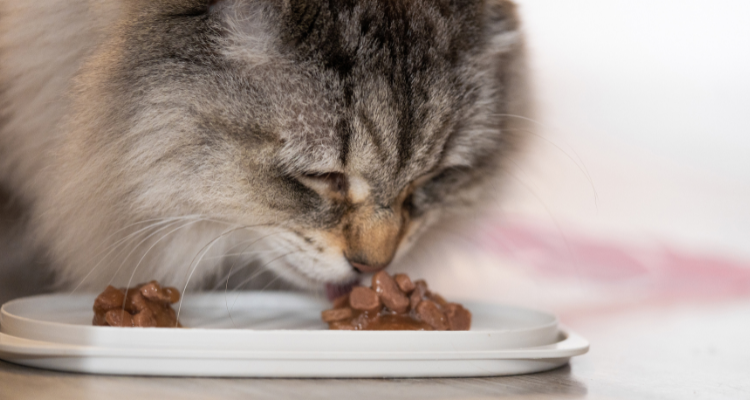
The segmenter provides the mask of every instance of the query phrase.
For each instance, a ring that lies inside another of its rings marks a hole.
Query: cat
[[[2,251],[14,257],[0,269],[22,269],[31,280],[51,271],[60,287],[101,289],[108,283],[124,286],[153,279],[193,289],[213,280],[220,283],[251,264],[256,270],[247,280],[267,272],[300,288],[315,289],[327,285],[344,285],[399,260],[427,230],[477,211],[494,199],[510,161],[524,142],[518,116],[529,112],[523,39],[515,5],[509,0],[41,0],[32,2],[0,0],[0,198],[6,206]]]

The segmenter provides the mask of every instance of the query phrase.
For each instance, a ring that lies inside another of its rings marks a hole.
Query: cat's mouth
[[[328,283],[325,285],[327,298],[331,301],[342,296],[350,293],[353,289],[355,287],[360,285],[359,279],[355,279],[346,283]]]

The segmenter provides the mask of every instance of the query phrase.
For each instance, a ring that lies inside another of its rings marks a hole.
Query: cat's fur
[[[5,203],[14,202],[15,254],[44,255],[61,282],[98,287],[113,279],[118,284],[156,279],[172,284],[197,283],[254,260],[300,286],[316,287],[325,282],[344,282],[358,275],[349,263],[377,269],[402,254],[426,227],[492,197],[508,157],[518,146],[519,136],[511,115],[524,114],[523,47],[514,6],[507,0],[165,0],[40,0],[29,2],[0,0],[0,185]],[[20,257],[15,262],[31,270],[38,265]]]

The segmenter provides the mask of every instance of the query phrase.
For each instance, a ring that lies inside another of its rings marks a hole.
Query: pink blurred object
[[[531,270],[536,275],[551,278],[573,278],[582,283],[615,289],[621,287],[637,288],[640,293],[647,292],[649,297],[682,299],[695,298],[744,296],[750,294],[750,262],[735,260],[716,255],[692,254],[688,250],[675,249],[665,246],[642,247],[583,236],[528,222],[514,221],[490,226],[482,237],[483,245],[487,251],[503,258],[509,258]]]

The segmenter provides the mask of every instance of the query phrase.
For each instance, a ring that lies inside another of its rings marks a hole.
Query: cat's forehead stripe
[[[349,197],[353,204],[360,203],[365,201],[369,197],[371,188],[370,187],[366,180],[358,176],[351,176],[349,179]]]

